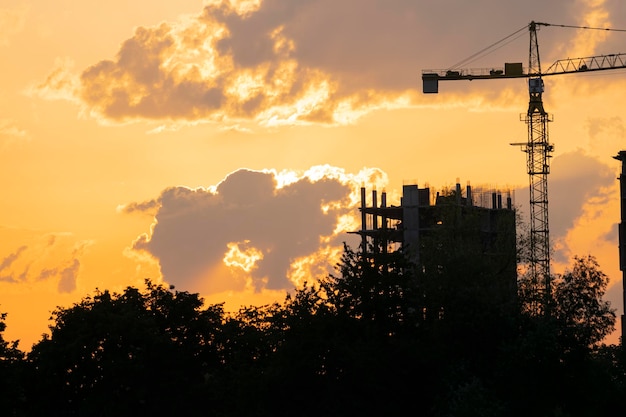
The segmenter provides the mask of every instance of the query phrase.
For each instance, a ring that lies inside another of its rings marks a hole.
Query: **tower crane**
[[[529,176],[530,212],[530,247],[529,274],[537,299],[533,308],[537,314],[549,314],[551,292],[550,253],[548,214],[548,184],[547,177],[550,171],[549,162],[554,146],[548,141],[548,125],[553,119],[544,109],[542,96],[544,92],[543,77],[547,76],[615,69],[626,68],[626,54],[622,53],[571,59],[569,58],[556,61],[546,70],[542,72],[540,60],[537,34],[538,26],[557,26],[584,29],[616,30],[612,29],[559,25],[531,21],[527,27],[530,34],[529,57],[527,71],[524,72],[522,63],[505,63],[504,68],[476,69],[459,69],[457,65],[445,70],[422,70],[423,92],[427,94],[438,93],[438,81],[522,78],[528,79],[529,102],[526,114],[521,114],[520,119],[526,123],[528,128],[528,142],[510,144],[521,146],[522,151],[527,154],[527,172]],[[526,29],[526,26],[500,41],[504,41]]]

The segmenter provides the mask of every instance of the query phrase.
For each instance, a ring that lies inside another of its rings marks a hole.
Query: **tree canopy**
[[[59,307],[52,312],[50,334],[45,336],[25,355],[15,342],[5,342],[2,336],[5,315],[0,315],[0,361],[2,397],[9,415],[23,416],[198,415],[235,416],[403,415],[408,411],[425,416],[586,416],[625,412],[625,376],[622,346],[604,346],[601,341],[613,328],[616,314],[602,298],[609,282],[592,256],[574,258],[573,268],[554,278],[552,316],[535,316],[522,307],[527,300],[521,294],[518,309],[494,295],[490,287],[496,278],[491,260],[474,253],[463,258],[461,249],[451,258],[433,258],[429,267],[415,265],[401,252],[369,251],[366,257],[346,246],[335,274],[292,291],[282,303],[244,307],[233,313],[224,312],[223,304],[206,305],[200,296],[146,281],[143,288],[128,287],[121,292],[99,291],[70,307]]]

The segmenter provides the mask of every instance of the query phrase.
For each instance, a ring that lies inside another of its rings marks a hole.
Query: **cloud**
[[[583,2],[555,1],[548,4],[538,0],[510,3],[492,0],[473,1],[345,0],[339,2],[327,0],[266,0],[262,1],[208,1],[200,13],[150,27],[137,27],[132,38],[125,40],[114,58],[101,60],[82,71],[74,93],[89,113],[100,120],[119,123],[137,120],[149,120],[172,123],[206,121],[237,123],[242,120],[267,125],[314,123],[337,124],[350,123],[367,112],[380,108],[405,107],[424,100],[419,93],[420,68],[444,68],[528,24],[536,10],[542,10],[542,20],[559,24],[617,26],[625,19],[612,11],[622,6],[609,1]],[[550,59],[556,50],[560,59],[571,50],[593,52],[615,40],[615,35],[546,28],[549,33],[543,50]],[[37,88],[49,92],[74,86],[72,79],[57,69]],[[514,53],[499,51],[492,62],[511,61],[511,55],[519,55],[514,61],[527,61],[526,39],[517,46]]]
[[[14,121],[5,119],[0,119],[0,144],[5,145],[12,144],[18,141],[24,140],[28,140],[28,135],[27,131],[19,127]]]
[[[141,212],[150,214],[155,215],[160,207],[159,202],[155,200],[152,200],[139,203],[135,202],[128,204],[124,205],[120,205],[117,209],[118,212],[130,213],[135,212]]]
[[[586,122],[588,133],[592,141],[597,141],[605,138],[600,138],[601,135],[606,134],[612,137],[617,137],[622,138],[626,130],[624,123],[621,117],[617,116],[615,116],[608,118],[591,118]]]
[[[74,241],[70,234],[46,234],[31,237],[27,244],[21,245],[14,251],[3,258],[0,262],[0,282],[15,284],[50,283],[57,285],[57,290],[62,293],[68,293],[76,290],[76,282],[80,269],[80,259],[86,248],[94,243],[90,241]]]
[[[359,184],[386,181],[385,174],[375,169],[365,169],[355,175],[347,174],[337,168],[322,166],[313,168],[304,173],[240,170],[231,173],[215,187],[190,189],[185,187],[172,187],[164,190],[154,203],[130,204],[126,213],[157,204],[159,208],[150,232],[138,237],[133,244],[133,250],[149,253],[158,260],[164,280],[186,290],[205,292],[235,291],[290,290],[297,283],[303,282],[303,270],[320,272],[323,264],[329,272],[335,261],[327,257],[348,238],[341,225],[346,224],[344,216],[356,215],[355,208]]]
[[[58,288],[60,293],[69,293],[73,292],[76,288],[76,282],[78,275],[80,267],[80,263],[78,259],[74,258],[70,264],[60,271],[60,276]]]
[[[73,72],[74,66],[74,60],[67,58],[56,58],[53,68],[44,81],[30,85],[26,88],[24,92],[27,96],[36,97],[52,100],[64,99],[69,101],[78,102],[77,96],[80,90],[79,79]]]
[[[591,218],[599,215],[610,203],[614,198],[614,191],[616,183],[614,170],[581,150],[577,150],[556,156],[551,163],[548,185],[549,221],[550,239],[555,250],[554,260],[563,263],[567,263],[572,254],[570,240],[583,231],[575,229],[584,228]],[[528,189],[516,190],[516,199],[518,203],[522,203],[522,211],[528,222]],[[601,240],[605,240],[608,230],[597,237]],[[590,240],[592,234],[587,233]]]
[[[626,126],[622,118],[617,115],[612,117],[605,117],[589,118],[585,123],[589,138],[589,148],[595,153],[604,157],[616,155],[616,150],[623,149],[623,139],[626,135]]]
[[[585,204],[592,202],[599,204],[607,204],[607,188],[615,185],[615,173],[610,167],[587,155],[582,150],[563,154],[555,157],[551,167],[551,172],[549,180],[549,197],[550,211],[559,214],[550,217],[550,230],[555,236],[562,236],[573,226],[574,222],[583,212]]]
[[[5,257],[0,264],[0,272],[11,267],[11,266],[20,255],[23,252],[28,248],[25,246],[21,246],[13,253]]]

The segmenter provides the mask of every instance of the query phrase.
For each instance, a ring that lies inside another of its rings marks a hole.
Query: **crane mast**
[[[542,98],[544,87],[542,75],[537,36],[537,26],[542,23],[531,22],[529,26],[530,38],[528,74],[529,104],[527,113],[521,117],[528,127],[528,139],[527,143],[518,144],[527,155],[527,171],[529,175],[530,211],[530,258],[529,269],[531,286],[538,297],[534,301],[532,307],[537,314],[547,314],[549,310],[551,290],[548,197],[548,185],[549,163],[553,146],[548,139],[548,123],[552,121],[550,115],[545,111]]]

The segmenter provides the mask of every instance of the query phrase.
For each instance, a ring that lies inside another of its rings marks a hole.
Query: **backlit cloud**
[[[172,187],[164,190],[154,203],[131,204],[126,207],[126,212],[143,212],[155,204],[159,206],[150,232],[138,237],[133,244],[133,250],[151,254],[159,263],[164,280],[183,289],[201,292],[212,291],[235,291],[290,290],[295,286],[332,270],[343,243],[351,238],[341,226],[354,226],[346,220],[346,216],[355,216],[358,188],[363,183],[383,185],[386,181],[386,175],[377,169],[365,169],[357,174],[348,174],[337,168],[320,166],[303,173],[241,170],[232,173],[214,187],[192,189],[184,187]]]
[[[171,123],[213,121],[235,124],[244,119],[268,126],[309,123],[346,124],[374,109],[410,106],[424,100],[420,93],[420,69],[446,67],[538,18],[529,14],[541,9],[541,20],[558,24],[619,27],[624,21],[623,13],[612,13],[619,5],[606,1],[505,2],[490,0],[455,2],[360,0],[306,0],[295,2],[291,0],[225,1],[208,1],[199,14],[136,29],[133,37],[123,41],[116,57],[95,63],[82,71],[77,84],[57,67],[38,88],[51,96],[54,90],[72,91],[92,116],[111,122],[150,120]],[[543,57],[559,59],[577,53],[596,53],[607,44],[619,44],[610,33],[546,29],[547,35]],[[527,35],[513,54],[499,53],[493,61],[527,61]]]

